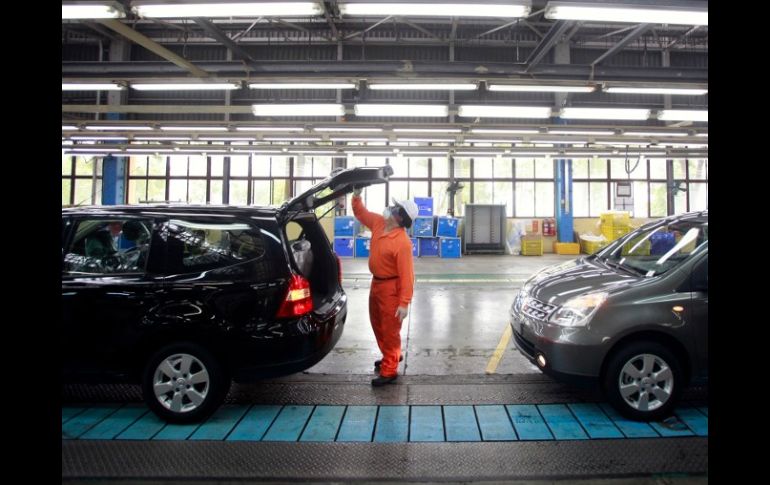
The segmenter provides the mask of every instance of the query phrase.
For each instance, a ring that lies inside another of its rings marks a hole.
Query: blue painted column
[[[122,157],[108,156],[103,159],[102,174],[102,205],[117,205],[126,203],[126,174],[128,161],[127,157]],[[117,113],[107,113],[107,120],[116,120],[121,119],[121,115]]]
[[[558,242],[574,242],[574,238],[572,194],[572,164],[570,159],[557,159],[556,164],[555,195],[555,210],[557,230],[557,238]]]

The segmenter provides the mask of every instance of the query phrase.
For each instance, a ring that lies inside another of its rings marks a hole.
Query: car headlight
[[[585,326],[597,310],[607,299],[609,293],[603,292],[591,293],[575,297],[569,300],[555,312],[550,318],[550,322],[558,325],[571,327],[578,326]]]

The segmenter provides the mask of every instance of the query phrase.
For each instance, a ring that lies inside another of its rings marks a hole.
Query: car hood
[[[584,294],[596,292],[607,292],[612,293],[628,287],[633,284],[639,284],[651,279],[634,275],[623,270],[607,266],[594,257],[589,257],[575,260],[564,264],[547,268],[536,274],[525,283],[523,290],[530,296],[540,301],[555,305],[561,305],[570,299]]]

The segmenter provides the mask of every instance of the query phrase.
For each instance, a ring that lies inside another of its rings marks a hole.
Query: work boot
[[[375,370],[376,369],[378,369],[381,365],[382,360],[376,360],[374,363]],[[402,354],[399,359],[399,362],[403,361],[403,354]]]
[[[398,376],[396,375],[390,377],[378,376],[378,377],[371,380],[371,385],[374,387],[380,387],[392,382],[396,380]]]

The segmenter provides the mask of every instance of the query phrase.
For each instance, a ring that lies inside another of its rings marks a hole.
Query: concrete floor
[[[416,285],[409,317],[404,321],[401,333],[404,359],[399,369],[400,375],[462,375],[485,374],[486,368],[508,324],[507,313],[517,291],[532,274],[545,267],[571,260],[576,256],[546,255],[539,257],[489,255],[485,256],[468,256],[458,259],[415,258]],[[333,351],[322,361],[306,372],[316,374],[373,374],[372,362],[381,357],[368,320],[368,296],[371,277],[366,259],[343,259],[343,285],[349,297],[349,311],[344,333]],[[496,374],[540,374],[539,370],[519,354],[513,343],[509,341],[502,359],[495,370]]]

